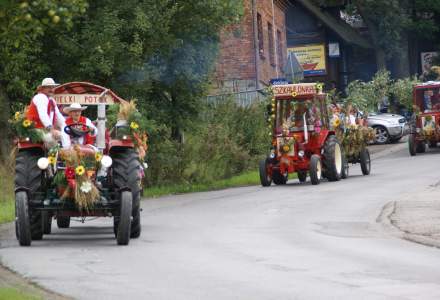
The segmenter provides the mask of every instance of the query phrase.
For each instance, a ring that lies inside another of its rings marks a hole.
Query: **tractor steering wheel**
[[[74,124],[68,125],[64,128],[64,132],[69,135],[73,137],[79,138],[84,136],[92,131],[92,128],[84,124],[80,123],[76,123]]]

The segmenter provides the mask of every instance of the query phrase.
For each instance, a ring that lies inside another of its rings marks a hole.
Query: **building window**
[[[272,66],[276,66],[275,59],[274,39],[274,33],[272,24],[269,21],[268,23],[268,36],[269,54],[269,59],[270,63]]]
[[[282,69],[284,64],[284,54],[283,56],[284,50],[283,39],[281,31],[277,30],[277,47],[278,65],[280,69]]]
[[[259,49],[259,53],[261,58],[264,58],[264,48],[263,29],[263,24],[261,15],[258,12],[257,14],[258,38]]]

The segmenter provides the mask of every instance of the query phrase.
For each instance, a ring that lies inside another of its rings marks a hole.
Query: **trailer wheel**
[[[329,136],[324,146],[324,158],[323,162],[325,169],[325,174],[326,178],[330,181],[338,181],[341,179],[341,175],[343,166],[343,158],[341,146],[339,142],[335,136]]]
[[[305,171],[298,171],[297,174],[298,178],[300,182],[301,183],[302,183],[306,182],[307,178],[307,172]]]
[[[69,228],[70,226],[70,217],[68,216],[57,216],[56,221],[57,219],[57,227],[61,229],[65,228]]]
[[[408,142],[409,152],[411,156],[416,156],[417,150],[416,142],[414,134],[410,134],[408,138]]]
[[[363,148],[360,154],[360,158],[361,168],[363,175],[368,175],[370,174],[371,166],[371,162],[369,150],[367,148]]]
[[[42,214],[42,220],[43,230],[43,234],[51,234],[52,220],[52,214],[47,211],[43,211]]]
[[[20,246],[31,246],[31,232],[29,215],[28,204],[28,197],[26,192],[21,191],[16,193],[15,196],[16,229],[16,235],[18,239]]]
[[[416,152],[419,153],[425,153],[426,151],[426,146],[425,142],[416,142]]]
[[[37,193],[42,191],[42,171],[38,168],[37,161],[42,156],[42,152],[38,150],[33,149],[21,151],[16,155],[15,176],[15,188],[27,188],[27,200],[37,198]],[[32,240],[41,240],[43,236],[43,227],[41,211],[38,211],[30,207],[28,202],[27,206],[31,235]]]
[[[261,185],[264,187],[267,187],[271,185],[272,181],[272,177],[271,173],[268,169],[268,163],[266,159],[265,160],[261,160],[259,164],[259,172]]]
[[[119,219],[116,237],[118,245],[128,245],[129,243],[131,232],[131,225],[132,205],[133,197],[131,191],[123,191],[121,194],[121,199],[119,213]]]
[[[349,164],[347,159],[345,155],[343,153],[343,165],[341,174],[341,178],[343,179],[347,179],[349,175]]]
[[[312,185],[317,185],[320,183],[322,175],[322,166],[321,159],[319,155],[317,155],[315,154],[311,156],[310,163],[310,169],[309,174],[310,172],[310,177]]]

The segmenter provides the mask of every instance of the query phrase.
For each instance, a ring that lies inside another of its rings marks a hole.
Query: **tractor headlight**
[[[421,133],[422,129],[421,131],[421,128],[416,128],[416,133]]]
[[[106,155],[104,155],[101,160],[101,165],[106,168],[109,168],[112,164],[112,158],[110,156]]]
[[[144,169],[148,169],[148,165],[145,161],[143,164],[143,167]]]
[[[304,158],[305,152],[302,150],[301,150],[298,152],[298,156],[302,158],[303,156]]]
[[[44,157],[43,157],[39,159],[38,159],[37,163],[38,167],[42,170],[46,170],[47,169],[49,165],[49,161],[48,158]]]
[[[275,150],[272,149],[270,155],[268,156],[272,159],[276,157]]]
[[[122,140],[128,140],[128,136],[127,135],[123,135],[122,138]]]

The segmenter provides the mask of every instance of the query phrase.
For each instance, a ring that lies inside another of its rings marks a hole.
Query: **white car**
[[[368,126],[373,128],[376,132],[376,144],[385,144],[391,142],[396,142],[398,141],[409,132],[409,127],[406,120],[403,116],[395,114],[383,113],[370,113],[367,119],[368,123]]]

